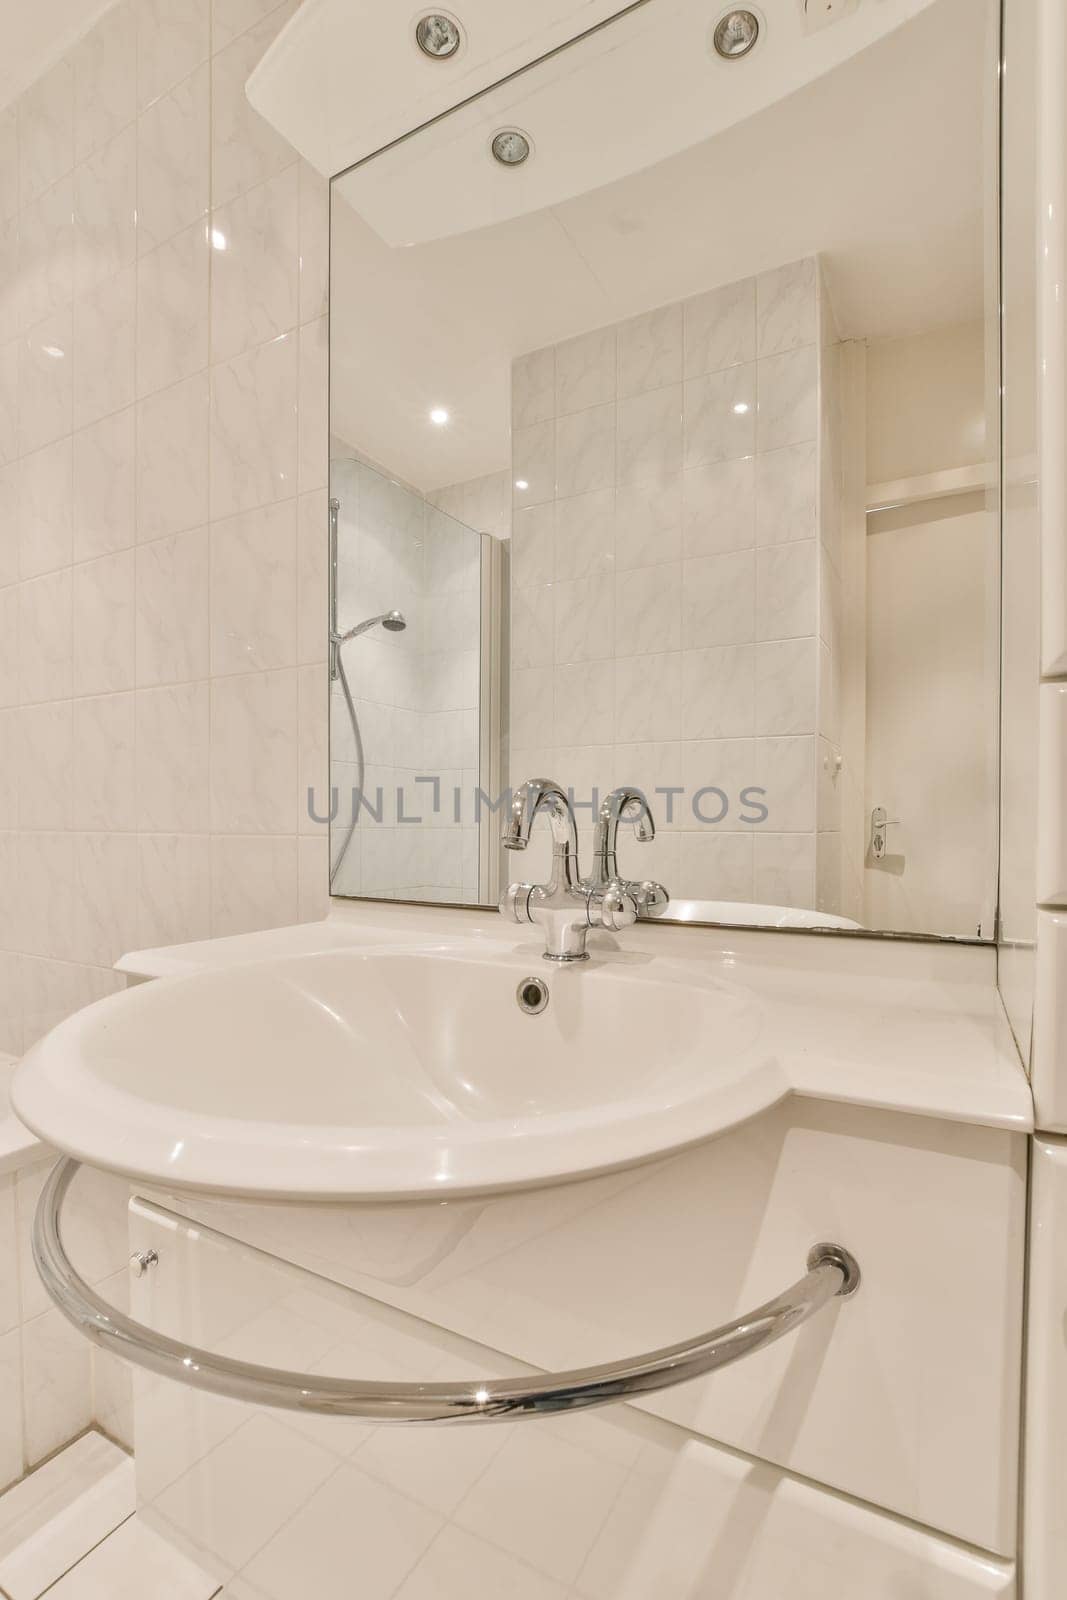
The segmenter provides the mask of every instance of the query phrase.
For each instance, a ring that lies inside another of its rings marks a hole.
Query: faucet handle
[[[526,924],[533,921],[530,911],[530,901],[535,886],[528,883],[511,883],[505,890],[499,903],[499,909],[506,918],[518,924]]]
[[[626,886],[617,880],[606,885],[600,894],[591,894],[589,902],[590,924],[600,926],[609,931],[618,931],[633,924],[638,920],[639,912],[637,901]]]

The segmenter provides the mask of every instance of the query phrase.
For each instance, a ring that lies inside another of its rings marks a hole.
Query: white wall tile
[[[73,426],[77,429],[133,403],[136,384],[136,272],[132,265],[97,284],[77,299],[73,316],[74,359],[73,390]]]
[[[757,354],[760,358],[815,344],[817,333],[816,261],[813,256],[759,275],[756,281],[757,313]]]
[[[296,833],[297,747],[298,718],[297,679],[295,669],[275,672],[237,675],[215,680],[212,686],[211,738],[212,796],[212,830],[217,833]]]
[[[23,458],[20,465],[18,508],[19,577],[30,578],[69,565],[72,557],[73,525],[72,445],[67,436]]]
[[[139,863],[138,894],[139,923],[137,941],[140,949],[211,937],[211,860],[210,839],[205,835],[141,834],[138,839]]]
[[[75,433],[72,444],[72,509],[73,559],[80,562],[132,546],[136,536],[136,475],[135,412],[129,406]]]
[[[221,518],[296,494],[297,487],[298,429],[297,407],[298,353],[296,336],[289,333],[213,369],[211,379],[211,517]]]
[[[27,454],[71,431],[73,386],[72,375],[73,329],[72,311],[69,307],[51,315],[28,332],[20,342],[18,360],[18,440],[21,453]]]
[[[208,56],[210,47],[210,0],[135,0],[137,15],[137,88],[139,105],[144,108],[189,75]]]
[[[66,829],[72,826],[73,719],[71,701],[61,700],[22,708],[18,715],[18,739],[15,764],[18,802],[18,825],[20,829]]]
[[[210,583],[210,547],[208,530],[200,529],[143,544],[136,553],[136,676],[139,687],[207,678],[210,667],[210,632],[209,609]]]
[[[137,389],[141,397],[173,385],[201,370],[207,364],[209,349],[209,243],[206,225],[199,221],[140,259],[137,270]]]
[[[75,289],[82,295],[133,262],[136,250],[137,193],[136,186],[136,128],[131,124],[78,167],[74,173],[75,269]]]
[[[210,205],[210,69],[206,61],[167,93],[159,96],[140,115],[137,126],[137,211],[138,249],[143,253],[161,244],[206,216]]]
[[[144,832],[206,833],[210,826],[210,690],[207,682],[141,691],[136,695],[136,747],[138,826]]]
[[[214,524],[211,531],[211,670],[213,675],[257,671],[294,665],[297,657],[297,501],[291,500]],[[321,527],[318,542],[324,544]]]
[[[74,251],[73,178],[68,174],[24,210],[19,220],[18,231],[17,308],[19,329],[27,329],[54,311],[70,303],[74,290]]]
[[[74,160],[80,161],[105,144],[134,118],[136,107],[136,20],[134,0],[121,0],[104,14],[73,52],[74,86]]]
[[[756,355],[756,280],[747,279],[694,297],[684,303],[684,374],[686,378],[695,378],[730,367],[753,361]]]
[[[137,409],[137,530],[139,540],[150,540],[207,523],[209,510],[209,390],[207,373],[201,373],[140,403]]]
[[[25,1409],[25,1460],[31,1467],[87,1427],[91,1419],[90,1344],[53,1308],[27,1323],[23,1335],[23,1401]]]
[[[756,440],[756,369],[754,364],[744,364],[687,381],[684,387],[685,429],[684,463],[687,468],[749,455],[754,451]]]
[[[18,590],[19,612],[18,634],[20,699],[23,703],[68,698],[72,691],[72,575],[69,568],[21,584]]]
[[[278,172],[292,161],[292,148],[252,107],[245,93],[245,82],[292,9],[285,4],[218,52],[212,62],[213,135],[212,140],[213,191],[216,204],[223,204]]]
[[[70,170],[74,165],[73,70],[70,59],[63,59],[42,76],[24,95],[18,105],[18,147],[20,200],[23,205],[30,202]]]
[[[556,494],[559,499],[612,487],[615,479],[616,453],[616,406],[612,402],[558,417],[556,425],[555,451],[556,459]]]
[[[761,360],[758,364],[758,417],[757,440],[760,451],[769,451],[814,439],[817,428],[817,387],[818,359],[816,350],[812,347],[791,351]]]
[[[297,326],[299,311],[299,167],[295,164],[213,212],[211,220],[212,268],[211,297],[211,333],[213,361],[226,360]]]
[[[79,693],[100,694],[133,688],[135,680],[135,556],[131,549],[80,565],[73,569],[73,681]]]
[[[614,400],[616,393],[616,331],[613,326],[578,336],[557,346],[555,353],[555,414],[560,417]]]
[[[80,830],[133,829],[137,826],[135,740],[135,701],[132,692],[80,698],[73,703],[72,734],[72,826]]]

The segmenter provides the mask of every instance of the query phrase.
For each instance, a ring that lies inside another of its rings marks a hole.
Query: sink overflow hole
[[[549,994],[547,985],[541,978],[527,977],[520,981],[516,993],[520,1009],[527,1014],[535,1015],[543,1011],[548,1006]]]

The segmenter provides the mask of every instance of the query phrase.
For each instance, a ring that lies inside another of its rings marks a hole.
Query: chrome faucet
[[[632,898],[637,907],[639,916],[646,916],[669,903],[668,891],[660,884],[651,880],[636,881],[623,879],[619,869],[617,855],[618,832],[621,821],[632,821],[635,825],[635,836],[643,844],[655,839],[655,823],[646,797],[639,789],[624,785],[608,794],[600,805],[594,838],[594,859],[592,875],[588,881],[588,887],[595,891],[602,891],[611,886],[619,888]]]
[[[552,866],[548,884],[513,883],[507,888],[499,906],[503,914],[517,923],[541,926],[545,933],[544,959],[566,963],[587,960],[586,939],[590,927],[616,931],[637,921],[638,905],[619,883],[609,883],[600,888],[580,879],[577,830],[571,801],[558,783],[548,779],[529,779],[515,790],[502,841],[507,850],[527,849],[535,819],[542,811],[547,815],[552,835]]]

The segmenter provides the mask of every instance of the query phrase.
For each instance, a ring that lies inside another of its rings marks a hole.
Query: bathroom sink
[[[178,1188],[276,1199],[401,1199],[538,1186],[645,1162],[733,1127],[782,1099],[791,1086],[774,1053],[761,1045],[761,1007],[745,989],[688,963],[627,952],[572,969],[552,969],[526,949],[467,945],[354,949],[284,958],[145,984],[97,1003],[65,1021],[28,1053],[16,1076],[12,1097],[20,1118],[52,1146],[93,1165]],[[547,984],[547,1006],[537,1011],[538,994],[527,978]]]

